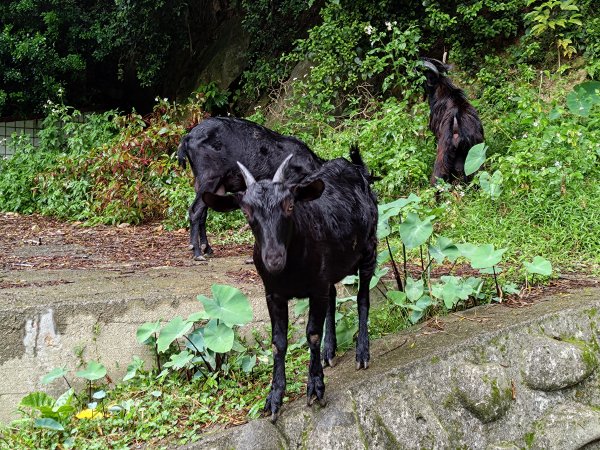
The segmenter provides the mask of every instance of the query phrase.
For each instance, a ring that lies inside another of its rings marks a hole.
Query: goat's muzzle
[[[284,268],[286,264],[286,259],[287,257],[285,249],[278,249],[264,252],[262,256],[264,265],[268,272],[272,274],[277,274],[281,272]]]

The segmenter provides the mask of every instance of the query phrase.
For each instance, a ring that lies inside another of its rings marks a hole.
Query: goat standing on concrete
[[[469,103],[463,90],[456,87],[446,75],[449,67],[445,64],[435,59],[422,57],[426,78],[425,89],[429,100],[430,112],[429,128],[435,135],[437,142],[437,154],[430,182],[434,186],[438,178],[448,182],[455,180],[466,180],[464,166],[467,155],[471,147],[484,141],[484,134],[482,125],[475,108]]]
[[[239,163],[247,186],[246,192],[223,196],[205,192],[202,197],[205,203],[217,211],[229,211],[240,207],[249,222],[255,238],[253,258],[264,285],[271,323],[274,366],[271,390],[266,400],[265,411],[270,413],[273,422],[277,419],[286,387],[285,369],[288,323],[288,299],[309,297],[309,316],[305,335],[311,352],[307,388],[307,404],[312,404],[314,396],[323,405],[325,389],[320,349],[325,321],[327,331],[325,337],[323,358],[326,364],[332,365],[336,350],[335,325],[335,284],[349,274],[359,273],[359,290],[357,296],[359,327],[356,350],[356,369],[368,367],[370,357],[367,325],[369,305],[369,286],[376,263],[377,204],[368,182],[368,173],[361,160],[357,150],[351,152],[352,164],[341,157],[324,163],[320,170],[299,183],[289,182],[283,174],[292,155],[288,156],[277,170],[272,180],[256,181],[250,171]]]
[[[203,192],[221,193],[242,191],[247,188],[236,162],[240,162],[250,170],[258,180],[272,177],[283,160],[290,154],[294,155],[288,166],[288,176],[291,181],[298,181],[319,168],[324,161],[316,155],[301,141],[293,137],[281,135],[257,124],[243,119],[223,117],[213,117],[205,120],[192,129],[190,133],[183,137],[178,149],[178,162],[184,168],[188,159],[195,177],[194,184],[196,196],[189,209],[190,231],[190,247],[193,251],[195,260],[205,260],[203,254],[212,254],[212,249],[209,244],[206,233],[207,208],[202,199]]]

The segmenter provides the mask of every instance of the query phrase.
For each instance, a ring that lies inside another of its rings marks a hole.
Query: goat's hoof
[[[310,407],[314,404],[315,400],[316,400],[320,407],[324,407],[327,405],[327,401],[324,397],[320,398],[319,398],[315,395],[314,395],[310,397],[312,398],[307,398],[307,406]]]
[[[192,250],[194,249],[194,245],[190,243],[189,245],[188,243],[188,250]]]
[[[279,412],[277,411],[278,412],[274,412],[271,414],[270,421],[271,423],[275,424],[279,416]]]
[[[368,369],[369,365],[369,362],[367,361],[357,361],[356,364],[356,370],[360,370],[361,368]]]
[[[324,367],[334,367],[336,363],[335,357],[331,357],[333,358],[326,358],[324,361]]]
[[[194,258],[192,259],[197,262],[207,262],[207,260],[204,256],[200,255],[192,257]]]
[[[254,264],[254,261],[252,257],[247,259],[243,262],[246,264]]]

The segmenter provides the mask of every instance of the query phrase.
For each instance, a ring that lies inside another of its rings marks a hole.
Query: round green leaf
[[[405,292],[407,297],[411,302],[415,302],[423,295],[424,291],[424,283],[422,279],[415,280],[408,276],[405,283]]]
[[[550,262],[544,258],[540,256],[534,256],[532,263],[526,262],[523,263],[528,273],[533,274],[538,274],[544,276],[550,276],[552,273],[552,267]]]
[[[218,353],[226,353],[233,348],[234,334],[232,328],[223,323],[219,323],[215,320],[211,320],[204,329],[204,339],[207,348]]]
[[[400,236],[407,249],[410,249],[418,247],[427,241],[433,231],[433,226],[431,222],[431,218],[429,217],[422,221],[415,213],[410,212],[400,226]]]
[[[154,323],[148,322],[143,324],[137,329],[136,334],[136,338],[139,343],[142,344],[144,343],[156,333],[160,330],[160,319]]]
[[[438,263],[442,263],[446,257],[450,262],[454,262],[460,255],[460,252],[455,244],[449,239],[439,235],[435,244],[429,246],[429,251],[431,255]]]
[[[497,169],[491,177],[487,171],[482,172],[479,178],[479,183],[483,191],[487,193],[492,199],[497,199],[500,195],[502,191],[503,174]]]
[[[589,116],[592,106],[596,103],[600,103],[600,97],[598,93],[600,89],[600,82],[596,81],[588,81],[575,86],[572,91],[567,96],[567,105],[571,113],[577,115],[585,117]]]
[[[94,392],[94,394],[92,396],[93,399],[97,400],[101,400],[105,398],[107,394],[106,391],[102,390],[101,390]]]
[[[142,369],[145,363],[142,359],[137,356],[133,356],[133,360],[127,367],[127,372],[125,376],[123,377],[123,381],[127,381],[134,378],[138,371]]]
[[[256,364],[256,357],[253,355],[245,355],[242,359],[240,364],[242,369],[245,373],[250,373],[255,366]]]
[[[203,352],[205,349],[204,332],[204,328],[198,328],[187,336],[188,340],[186,340],[186,347],[191,350],[195,352]]]
[[[35,427],[47,429],[55,431],[64,431],[64,426],[55,420],[50,418],[37,418],[34,423]]]
[[[422,311],[425,311],[432,303],[432,301],[430,297],[426,295],[423,295],[414,305]]]
[[[405,292],[397,291],[388,291],[386,294],[389,299],[395,304],[399,306],[404,306],[406,301],[407,297]]]
[[[41,379],[41,383],[44,384],[48,384],[53,381],[66,375],[67,373],[66,369],[64,368],[55,368]]]
[[[472,254],[470,258],[472,268],[477,269],[483,269],[491,267],[497,265],[501,261],[503,253],[507,250],[506,248],[502,249],[494,250],[494,246],[490,244],[486,244],[478,247],[476,249]]]
[[[190,314],[187,319],[187,322],[191,322],[194,323],[199,321],[206,320],[210,318],[206,312],[206,311],[203,310]]]
[[[243,325],[252,320],[252,310],[246,296],[239,290],[231,286],[215,284],[211,287],[213,295],[213,299],[201,296],[198,297],[203,304],[209,317],[220,320],[230,327],[236,325]]]
[[[76,372],[76,376],[86,379],[90,381],[94,381],[104,377],[107,372],[105,366],[95,361],[90,361],[87,366],[85,370],[80,371]]]
[[[465,300],[472,294],[473,290],[472,286],[464,282],[460,277],[450,276],[442,276],[441,279],[442,283],[439,283],[432,286],[432,294],[436,297],[442,299],[446,308],[450,310],[457,304],[460,299]]]
[[[171,355],[170,360],[164,364],[164,367],[171,367],[176,370],[181,369],[185,367],[191,362],[194,357],[195,356],[186,350],[183,351],[174,355]]]
[[[487,146],[483,143],[475,144],[469,151],[465,163],[464,167],[465,175],[469,176],[477,171],[483,164],[485,162]]]
[[[193,326],[193,322],[184,321],[181,316],[177,316],[164,326],[161,331],[157,341],[157,348],[159,353],[166,351],[168,349],[172,342],[186,334]]]

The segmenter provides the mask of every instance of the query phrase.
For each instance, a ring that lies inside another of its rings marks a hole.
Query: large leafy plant
[[[203,304],[204,310],[191,314],[186,320],[179,316],[162,325],[160,320],[153,323],[146,323],[139,327],[136,335],[138,342],[150,345],[155,350],[158,369],[164,374],[172,370],[181,371],[189,377],[196,376],[207,377],[207,373],[227,372],[232,363],[238,365],[245,371],[251,371],[256,362],[256,357],[249,352],[235,335],[235,328],[248,323],[252,318],[252,310],[246,297],[237,289],[231,286],[214,284],[211,289],[213,298],[199,295],[198,300]],[[161,364],[161,359],[169,359]]]

